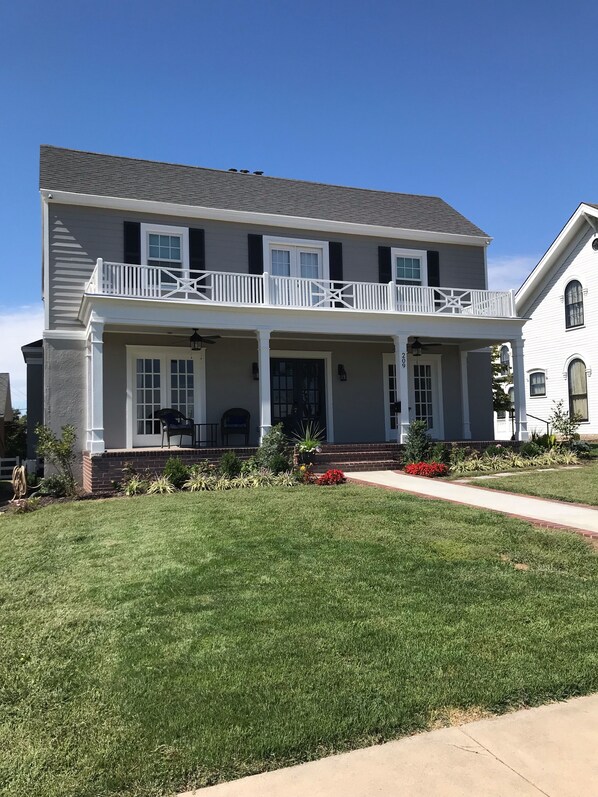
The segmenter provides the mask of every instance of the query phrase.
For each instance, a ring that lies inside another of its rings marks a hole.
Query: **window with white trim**
[[[189,233],[188,228],[162,225],[141,224],[141,264],[155,267],[160,269],[160,282],[165,283],[175,283],[177,279],[188,274],[189,268]]]
[[[412,250],[392,248],[391,252],[392,256],[393,278],[396,284],[401,285],[411,285],[418,286],[427,285],[427,252],[420,250]]]
[[[546,396],[546,376],[544,371],[539,370],[529,373],[529,393],[530,397],[541,397]]]
[[[308,279],[328,279],[328,246],[326,242],[296,239],[292,239],[264,236],[264,258],[265,270],[269,271],[273,276],[286,277],[298,277]]]

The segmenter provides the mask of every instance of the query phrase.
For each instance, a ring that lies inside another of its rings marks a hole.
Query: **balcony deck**
[[[516,318],[513,292],[463,288],[451,288],[348,281],[338,281],[271,275],[266,272],[259,275],[218,271],[183,271],[156,266],[136,265],[109,262],[99,259],[85,290],[86,297],[94,295],[146,300],[246,307],[260,307],[298,309],[316,312],[324,310],[425,315],[457,315],[465,317]]]

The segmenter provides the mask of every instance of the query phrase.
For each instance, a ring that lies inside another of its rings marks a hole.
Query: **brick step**
[[[378,459],[376,460],[356,460],[350,461],[350,460],[333,463],[315,463],[314,470],[315,473],[322,473],[330,469],[338,469],[344,472],[357,471],[398,470],[398,464],[396,460],[388,460]]]

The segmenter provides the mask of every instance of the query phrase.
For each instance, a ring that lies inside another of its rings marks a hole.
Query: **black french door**
[[[326,421],[325,377],[325,361],[318,359],[271,358],[272,424],[282,423],[286,434],[300,433],[307,423],[317,424],[325,433]]]

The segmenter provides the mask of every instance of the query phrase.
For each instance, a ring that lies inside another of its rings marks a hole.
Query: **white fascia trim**
[[[146,200],[92,195],[42,189],[42,196],[53,202],[57,203],[172,216],[234,222],[264,226],[292,228],[335,233],[355,234],[374,237],[395,238],[433,243],[449,243],[474,246],[487,246],[492,239],[486,236],[466,235],[433,231],[415,230],[378,225],[307,218],[275,214],[204,207]]]
[[[47,329],[43,331],[43,340],[87,340],[87,330],[70,330],[66,329],[62,330],[49,330]]]
[[[541,284],[542,280],[562,252],[570,243],[572,239],[578,232],[579,222],[590,224],[587,216],[598,219],[598,209],[592,207],[582,203],[570,218],[547,251],[516,293],[516,308],[519,313],[529,301],[536,287]]]

